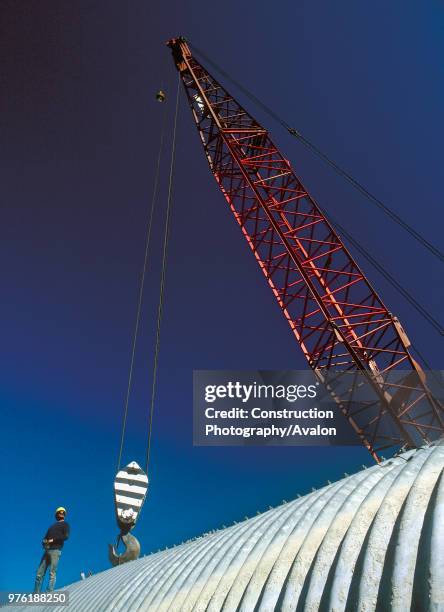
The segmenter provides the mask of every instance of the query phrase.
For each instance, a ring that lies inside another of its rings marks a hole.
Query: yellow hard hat
[[[64,512],[62,513],[66,514],[66,509],[63,507],[58,507],[55,512],[55,514],[59,513],[60,512]]]

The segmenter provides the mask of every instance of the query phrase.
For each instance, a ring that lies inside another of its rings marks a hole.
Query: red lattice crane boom
[[[424,373],[409,351],[410,342],[398,319],[389,312],[319,207],[270,138],[269,134],[193,56],[185,40],[177,37],[168,42],[181,77],[210,168],[311,368],[326,385],[340,408],[375,459],[383,449],[396,450],[403,447],[415,447],[440,437],[444,432],[443,408],[428,390]],[[328,374],[333,371],[359,372],[354,385],[338,383]],[[367,402],[353,402],[353,396],[364,384]]]

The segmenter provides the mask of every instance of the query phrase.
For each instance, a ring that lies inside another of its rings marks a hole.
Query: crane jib
[[[403,447],[415,447],[434,440],[444,433],[444,409],[429,390],[424,373],[409,351],[410,342],[398,319],[388,310],[320,208],[271,139],[267,130],[197,61],[183,37],[168,41],[181,78],[210,168],[281,309],[309,365],[326,385],[338,406],[376,460],[384,449],[395,451]],[[335,371],[357,371],[361,373],[360,385],[367,384],[371,398],[365,405],[354,403],[354,386],[341,386],[331,374]]]

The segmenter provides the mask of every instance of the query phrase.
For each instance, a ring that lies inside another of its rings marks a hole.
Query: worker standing
[[[42,583],[48,567],[50,568],[48,591],[53,591],[55,585],[57,568],[64,542],[69,537],[70,531],[69,524],[65,521],[66,509],[62,507],[58,507],[55,512],[56,523],[50,526],[42,542],[42,544],[45,550],[38,568],[35,581],[34,592],[40,592]]]

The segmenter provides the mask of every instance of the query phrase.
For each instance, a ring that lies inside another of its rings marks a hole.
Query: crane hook
[[[115,503],[116,519],[120,532],[117,539],[116,548],[122,540],[125,547],[124,552],[119,555],[114,546],[110,544],[108,546],[108,554],[111,564],[115,566],[138,558],[140,554],[140,542],[129,532],[134,528],[145,500],[148,488],[148,476],[136,462],[132,461],[117,473],[114,483]]]
[[[108,554],[110,562],[114,566],[120,565],[128,561],[134,560],[138,558],[140,554],[140,542],[129,532],[125,534],[120,533],[117,540],[117,547],[120,540],[122,540],[125,546],[125,550],[122,554],[118,554],[114,545],[110,544],[108,546]]]

